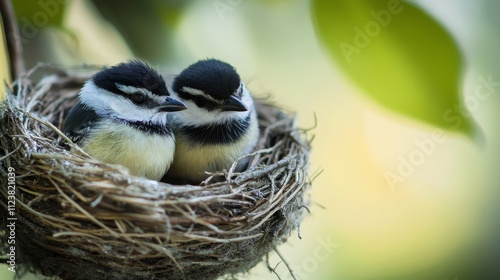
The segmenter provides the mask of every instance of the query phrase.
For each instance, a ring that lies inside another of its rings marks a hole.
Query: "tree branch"
[[[10,62],[11,75],[13,80],[17,79],[25,72],[25,68],[22,49],[21,40],[19,29],[14,11],[12,5],[11,0],[0,0],[0,13],[2,16],[8,51]]]

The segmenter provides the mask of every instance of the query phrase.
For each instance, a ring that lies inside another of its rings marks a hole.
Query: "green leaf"
[[[185,7],[190,1],[178,0],[147,0],[143,1],[129,0],[92,0],[92,2],[103,17],[117,29],[123,37],[136,56],[152,62],[169,64],[173,62],[177,56],[174,52],[174,43],[171,39],[173,33]]]
[[[312,0],[312,12],[317,34],[334,60],[368,95],[387,108],[444,129],[458,131],[472,136],[476,130],[460,98],[461,68],[461,56],[456,44],[445,30],[435,20],[418,8],[408,3],[396,0]]]
[[[14,10],[21,29],[21,34],[24,30],[27,33],[35,32],[39,29],[49,26],[61,27],[63,22],[65,11],[67,1],[55,0],[33,1],[23,1],[15,0],[17,1],[12,1]]]

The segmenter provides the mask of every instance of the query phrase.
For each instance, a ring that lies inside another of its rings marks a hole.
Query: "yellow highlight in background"
[[[11,81],[9,64],[9,60],[7,48],[6,38],[4,33],[3,20],[1,16],[0,14],[0,17],[0,52],[0,78],[2,82],[0,86],[0,100],[4,100],[6,97],[5,88],[3,82],[4,81],[6,81],[9,85]]]

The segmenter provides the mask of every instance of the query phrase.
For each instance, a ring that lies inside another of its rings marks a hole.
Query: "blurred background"
[[[500,196],[498,164],[500,157],[500,64],[499,1],[491,0],[416,0],[409,3],[439,25],[454,42],[460,61],[460,67],[443,63],[438,55],[431,68],[423,68],[414,76],[430,74],[439,81],[438,73],[459,72],[455,92],[447,93],[453,97],[447,105],[455,113],[462,104],[466,109],[458,115],[470,121],[477,132],[455,131],[383,104],[363,87],[363,79],[344,67],[318,28],[322,23],[316,18],[317,1],[292,0],[128,1],[84,1],[43,0],[34,2],[14,1],[27,68],[39,62],[49,62],[71,66],[85,64],[115,64],[130,58],[140,57],[166,73],[176,73],[197,60],[209,57],[220,59],[234,65],[255,96],[269,96],[284,108],[297,114],[301,128],[315,127],[311,174],[323,171],[312,183],[310,213],[300,227],[301,240],[296,232],[278,249],[298,279],[378,280],[415,279],[457,280],[470,279],[500,279]],[[293,279],[287,267],[275,253],[270,253],[270,265],[275,268],[275,275],[262,263],[237,279]],[[424,115],[445,98],[436,93],[416,108]],[[429,33],[418,17],[411,20],[416,34]],[[442,48],[442,38],[430,37],[428,43],[432,48]],[[390,87],[392,77],[370,74]],[[1,265],[0,279],[12,279],[13,275]],[[408,61],[426,61],[419,52]],[[33,275],[24,275],[20,279],[39,279]],[[334,18],[332,24],[323,28],[336,29]],[[370,44],[362,51],[370,54]],[[351,38],[356,33],[349,28]],[[344,13],[336,9],[332,14]],[[372,2],[389,3],[393,0]]]

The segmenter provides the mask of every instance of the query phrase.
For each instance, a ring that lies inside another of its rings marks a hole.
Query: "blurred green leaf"
[[[171,63],[175,56],[171,39],[173,33],[182,14],[184,7],[190,2],[182,0],[148,0],[144,1],[128,0],[91,0],[103,17],[117,29],[123,37],[135,55],[152,62],[161,63]]]
[[[472,136],[475,128],[461,102],[459,87],[461,72],[461,58],[457,46],[448,33],[435,20],[418,8],[408,3],[396,0],[312,0],[312,12],[318,36],[339,66],[376,101],[392,110],[448,130],[455,130]]]
[[[21,28],[21,33],[23,27],[30,29],[38,29],[50,26],[62,27],[65,11],[67,1],[55,0],[27,1],[21,1],[17,0],[12,2],[16,16]]]

